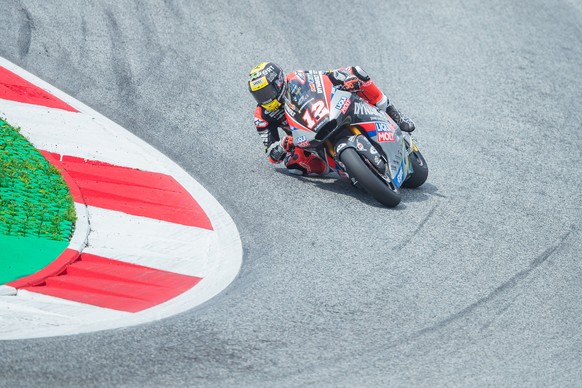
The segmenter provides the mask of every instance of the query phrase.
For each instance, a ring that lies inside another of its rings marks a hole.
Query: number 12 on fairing
[[[307,109],[302,117],[308,129],[312,129],[315,125],[321,118],[326,116],[330,112],[325,106],[324,100],[319,100],[312,104],[311,109],[312,117],[309,111]]]

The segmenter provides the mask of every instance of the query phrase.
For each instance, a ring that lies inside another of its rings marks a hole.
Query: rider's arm
[[[283,160],[287,152],[280,144],[280,138],[278,130],[280,123],[268,120],[263,114],[261,107],[257,107],[255,111],[254,123],[258,133],[261,137],[265,150],[267,156],[269,161],[274,164],[279,163]]]
[[[380,109],[385,110],[388,103],[388,100],[386,96],[376,85],[362,68],[358,66],[349,66],[351,67],[335,69],[325,72],[334,85],[347,91],[356,92],[359,96],[372,105],[376,105]]]
[[[387,97],[376,85],[370,78],[365,71],[358,66],[352,66],[347,69],[343,68],[331,70],[325,73],[336,87],[355,93],[371,105],[375,105],[379,109],[386,112],[399,126],[402,131],[411,132],[416,128],[414,122],[408,117],[400,113],[390,102]]]
[[[334,69],[324,72],[329,78],[334,86],[341,87],[342,87],[343,89],[345,80],[350,77],[353,76],[350,72],[349,69],[343,68],[337,68],[339,69]]]

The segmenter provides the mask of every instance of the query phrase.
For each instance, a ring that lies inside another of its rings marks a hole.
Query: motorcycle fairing
[[[367,160],[372,167],[383,177],[387,178],[386,174],[388,173],[386,160],[378,151],[366,136],[362,135],[355,135],[343,139],[337,142],[335,150],[336,152],[335,161],[339,163],[341,153],[348,148],[352,148]]]
[[[332,94],[332,84],[328,77],[324,76],[322,72],[316,71],[295,71],[287,76],[288,84],[288,88],[285,107],[291,131],[301,131],[293,134],[295,140],[295,136],[306,136],[306,139],[328,122],[330,121],[329,113],[330,109],[329,101]]]
[[[380,175],[394,177],[394,183],[398,188],[406,178],[410,170],[409,160],[402,132],[390,117],[384,112],[369,104],[357,95],[334,87],[329,78],[319,71],[297,71],[287,75],[288,87],[286,95],[285,110],[292,133],[295,146],[314,150],[318,150],[329,137],[339,129],[353,127],[357,128],[367,142],[379,151],[388,168],[383,171],[378,171]],[[355,138],[349,145],[360,153],[377,170],[376,158],[358,149],[358,142]],[[318,152],[333,170],[325,151]],[[335,167],[343,168],[336,154]],[[360,144],[364,144],[365,140],[361,139]]]

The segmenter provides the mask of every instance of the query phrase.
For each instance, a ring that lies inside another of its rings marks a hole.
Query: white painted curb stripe
[[[77,109],[78,113],[4,100],[0,100],[0,112],[11,124],[22,128],[22,133],[39,149],[170,175],[192,195],[206,213],[213,225],[214,232],[186,227],[102,209],[87,207],[87,230],[75,234],[72,243],[84,246],[85,236],[88,241],[86,252],[175,272],[205,277],[195,287],[173,299],[152,308],[134,314],[106,309],[20,290],[15,297],[13,288],[0,286],[0,340],[73,334],[139,324],[159,319],[188,310],[214,297],[228,286],[237,275],[242,262],[242,245],[235,223],[213,196],[175,163],[145,142],[92,109],[4,59],[0,58],[1,65]],[[150,241],[154,233],[162,237],[157,241]],[[79,216],[84,210],[76,206]],[[123,230],[124,236],[114,237]],[[175,266],[171,265],[171,258],[175,258]]]

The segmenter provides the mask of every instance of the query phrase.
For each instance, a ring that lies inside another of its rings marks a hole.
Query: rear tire
[[[377,173],[371,170],[371,168],[353,148],[347,148],[339,156],[340,160],[345,164],[348,175],[352,178],[356,179],[358,187],[362,187],[377,200],[384,205],[390,207],[395,207],[400,203],[401,199],[400,193],[397,188],[392,189]]]
[[[403,182],[402,187],[409,188],[416,188],[424,184],[427,179],[428,175],[428,167],[426,162],[420,151],[413,151],[409,156],[413,171],[411,175]]]

